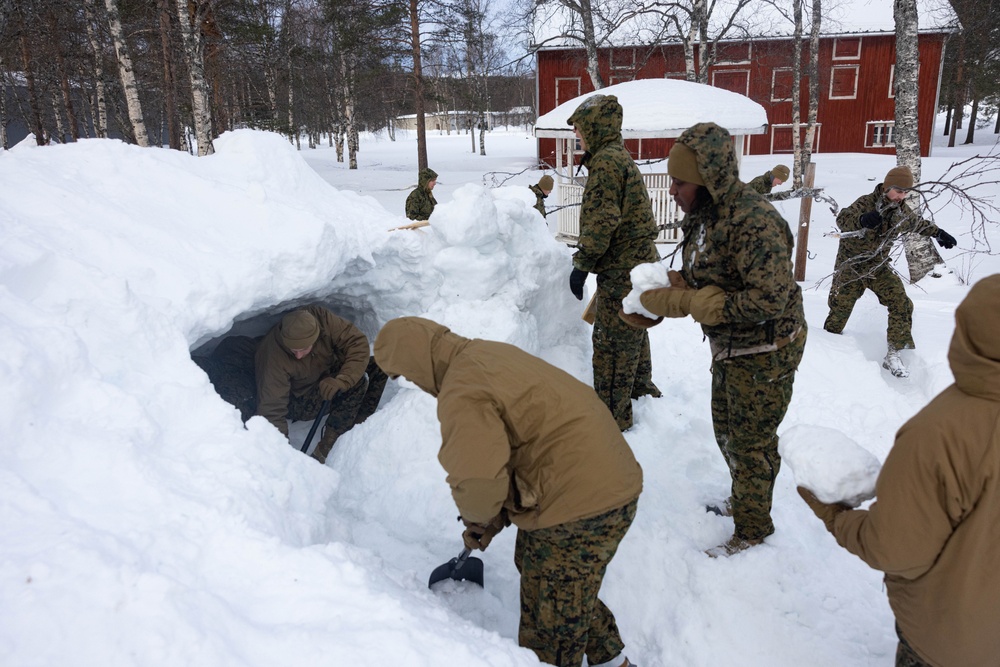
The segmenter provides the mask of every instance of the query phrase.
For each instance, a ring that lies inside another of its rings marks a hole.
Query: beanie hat
[[[699,185],[705,185],[704,180],[698,169],[697,161],[697,157],[694,151],[686,145],[679,142],[676,142],[671,149],[669,155],[667,169],[669,175],[682,181]]]
[[[773,178],[777,178],[783,182],[788,180],[790,174],[790,170],[787,166],[779,164],[772,168],[771,173]]]
[[[285,346],[290,350],[298,350],[305,349],[314,344],[320,334],[320,328],[317,320],[312,314],[305,310],[298,310],[284,316],[280,325],[280,337]]]
[[[883,182],[883,188],[887,190],[892,187],[903,189],[908,189],[912,188],[914,184],[912,172],[908,166],[898,166],[889,170]]]
[[[537,185],[541,190],[546,191],[551,191],[554,185],[554,179],[549,175],[543,175],[538,182]]]

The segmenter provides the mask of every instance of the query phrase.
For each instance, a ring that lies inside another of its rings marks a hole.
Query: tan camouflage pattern
[[[873,291],[888,311],[887,343],[898,349],[914,348],[911,330],[913,305],[906,293],[902,281],[892,267],[890,252],[895,241],[901,234],[911,232],[926,236],[934,236],[940,231],[936,225],[919,217],[905,202],[893,202],[885,197],[882,184],[877,184],[872,193],[862,196],[837,216],[837,227],[844,232],[862,232],[860,236],[840,238],[828,303],[830,311],[823,328],[833,333],[841,333],[845,327],[856,302],[867,288]],[[865,229],[860,222],[861,216],[870,211],[879,211],[882,215],[882,223],[877,229]]]
[[[895,667],[934,667],[929,663],[924,661],[909,644],[901,632],[897,623],[896,631],[899,641],[897,648],[895,659]]]
[[[595,517],[531,531],[518,529],[515,545],[515,564],[521,576],[521,608],[518,638],[519,645],[533,650],[541,662],[559,667],[581,667],[585,655],[590,665],[605,663],[620,655],[624,647],[614,616],[598,596],[606,569],[636,515],[637,500],[622,507]]]
[[[424,221],[428,220],[434,209],[437,202],[427,184],[438,177],[437,173],[430,168],[421,169],[418,175],[418,186],[407,198],[405,205],[405,212],[408,219]]]
[[[546,196],[538,185],[530,185],[529,188],[536,198],[536,203],[533,208],[536,210],[545,218],[547,214],[546,213],[545,202]]]
[[[622,109],[615,96],[596,95],[585,100],[569,119],[569,124],[575,126],[585,139],[588,150],[584,163],[589,173],[582,200],[578,250],[573,259],[575,268],[598,274],[597,305],[593,334],[593,358],[594,388],[613,414],[621,430],[629,429],[633,423],[631,400],[633,396],[660,394],[652,382],[647,332],[628,326],[618,317],[621,301],[631,291],[630,270],[639,264],[660,261],[654,240],[657,233],[650,200],[639,170],[624,146],[621,134]]]

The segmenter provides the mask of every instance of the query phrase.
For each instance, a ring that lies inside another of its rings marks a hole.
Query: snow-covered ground
[[[461,550],[460,525],[436,457],[439,440],[433,398],[391,382],[377,414],[341,438],[325,467],[302,455],[261,417],[242,425],[237,412],[219,398],[190,356],[231,331],[262,333],[288,308],[315,300],[356,321],[371,337],[388,318],[410,313],[442,321],[463,335],[510,341],[589,382],[590,333],[567,286],[571,251],[553,240],[531,207],[535,141],[523,131],[490,134],[485,157],[473,152],[469,135],[429,135],[430,164],[440,174],[433,226],[421,231],[386,231],[403,223],[403,201],[417,179],[413,138],[364,137],[357,171],[348,171],[329,148],[297,152],[278,136],[242,131],[222,136],[209,159],[95,139],[42,149],[25,144],[0,155],[0,639],[0,664],[101,666],[536,665],[534,654],[517,647],[518,583],[512,560],[514,530],[504,531],[485,553],[486,589],[450,582],[428,591],[428,573]],[[608,571],[602,596],[615,612],[632,660],[645,667],[745,664],[779,666],[892,665],[896,641],[879,574],[839,548],[796,494],[788,466],[778,478],[774,509],[777,531],[764,545],[729,559],[710,560],[702,552],[731,535],[732,521],[704,512],[704,503],[726,497],[729,479],[709,422],[709,352],[696,324],[668,320],[651,331],[655,379],[665,396],[637,401],[635,427],[626,435],[646,473],[638,515]],[[938,213],[935,220],[959,239],[959,248],[942,252],[952,271],[910,287],[917,350],[905,354],[913,374],[903,381],[881,369],[887,315],[870,293],[863,297],[842,337],[821,331],[836,244],[831,213],[817,202],[813,212],[804,295],[810,335],[783,430],[797,450],[832,429],[884,460],[897,427],[952,381],[946,358],[955,308],[972,280],[1000,271],[998,257],[962,255],[971,245],[970,224],[953,206]],[[817,182],[843,206],[866,193],[893,163],[893,157],[819,154]],[[938,176],[955,160],[996,149],[988,128],[975,147],[940,148],[923,165],[925,179]],[[744,159],[746,180],[774,165],[773,155]],[[799,204],[785,201],[779,210],[795,224]],[[291,436],[298,445],[309,425],[296,424]]]

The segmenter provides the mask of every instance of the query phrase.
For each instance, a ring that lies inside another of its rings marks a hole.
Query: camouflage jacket
[[[533,208],[539,212],[544,219],[546,217],[545,200],[546,196],[537,185],[530,185],[529,188],[536,197],[536,203]]]
[[[677,140],[695,151],[699,171],[704,178],[711,200],[686,215],[682,224],[684,236],[679,249],[683,260],[682,275],[691,287],[717,286],[726,291],[722,323],[712,326],[703,325],[703,331],[718,347],[740,349],[769,343],[789,335],[805,324],[801,289],[794,279],[792,261],[793,238],[787,223],[768,202],[738,179],[738,171],[731,138],[727,131],[712,123],[702,123],[686,130]]]
[[[615,270],[629,271],[640,263],[658,261],[659,257],[654,241],[657,231],[649,195],[638,168],[625,148],[621,134],[622,109],[615,96],[596,95],[585,101],[570,118],[568,123],[578,128],[587,144],[588,154],[583,161],[589,174],[582,199],[578,251],[574,257],[574,266],[581,270],[597,274]]]
[[[761,194],[768,194],[772,192],[774,178],[771,171],[768,171],[763,174],[754,178],[747,183],[748,187]]]
[[[912,232],[925,236],[935,236],[940,229],[931,222],[921,219],[905,202],[893,203],[883,193],[883,187],[880,182],[871,193],[861,197],[839,213],[836,220],[838,228],[843,232],[856,232],[857,236],[841,237],[834,270],[860,275],[870,274],[889,266],[891,249],[894,242],[901,234]],[[882,220],[879,226],[873,229],[865,229],[860,222],[861,216],[870,211],[880,211]]]
[[[418,187],[406,198],[405,211],[407,218],[414,220],[428,220],[436,205],[436,201],[431,190],[426,185],[437,178],[437,173],[428,168],[420,171],[418,177]]]

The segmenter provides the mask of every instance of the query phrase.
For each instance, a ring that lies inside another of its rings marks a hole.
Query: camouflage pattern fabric
[[[838,281],[836,275],[828,297],[829,313],[823,326],[826,331],[840,334],[844,329],[856,302],[867,288],[875,293],[880,303],[888,309],[887,344],[898,350],[905,349],[912,349],[915,345],[911,334],[913,306],[898,275],[890,269],[876,270],[872,275],[860,276],[845,282]]]
[[[536,203],[533,208],[536,210],[545,218],[547,214],[546,213],[545,202],[546,196],[542,191],[537,184],[535,185],[530,185],[529,188],[536,198]]]
[[[597,311],[593,334],[593,365],[595,390],[612,412],[620,428],[624,430],[632,426],[632,395],[660,394],[652,383],[647,332],[626,325],[617,315],[622,300],[631,290],[629,273],[637,264],[660,261],[654,240],[657,233],[650,200],[640,172],[624,146],[621,134],[622,109],[615,96],[596,95],[585,100],[569,119],[569,124],[577,128],[586,141],[588,152],[584,160],[588,175],[581,206],[578,250],[573,259],[576,269],[598,274]],[[643,374],[637,378],[637,369]]]
[[[518,529],[515,546],[515,565],[521,576],[520,594],[521,608],[518,638],[519,645],[533,650],[542,662],[560,667],[580,667],[585,654],[591,665],[607,662],[621,654],[624,646],[613,614],[598,596],[606,569],[635,516],[637,500],[622,507],[598,516],[531,531]]]
[[[388,377],[371,358],[363,378],[347,391],[340,392],[332,398],[324,433],[331,432],[341,435],[369,417],[377,407]],[[300,396],[292,395],[289,401],[288,419],[295,421],[308,421],[316,418],[323,401],[317,386]]]
[[[418,187],[406,198],[405,211],[407,218],[414,220],[428,220],[436,205],[436,201],[431,190],[427,186],[430,181],[437,179],[438,174],[429,168],[421,169],[418,175]]]
[[[761,175],[754,178],[746,184],[747,186],[759,193],[763,195],[770,194],[773,188],[773,176],[771,170]]]
[[[908,643],[902,634],[897,623],[896,630],[899,641],[897,648],[895,660],[895,667],[932,667],[929,663],[925,662],[914,650]]]
[[[775,352],[742,356],[712,362],[712,417],[717,443],[728,465],[732,477],[731,497],[736,536],[744,540],[761,540],[775,531],[770,515],[774,483],[780,468],[777,430],[786,412],[792,396],[794,374],[803,354],[806,336],[804,335]]]
[[[241,412],[241,418],[244,423],[256,413],[256,387],[254,365],[254,357],[258,340],[244,336],[231,336],[222,340],[212,353],[206,356],[192,356],[195,363],[205,371],[218,394],[226,401],[236,407]]]
[[[652,382],[648,332],[628,325],[618,315],[622,300],[632,289],[628,271],[609,271],[598,276],[597,286],[596,313],[592,337],[593,343],[592,361],[594,377],[594,390],[608,407],[622,432],[633,425],[632,399],[646,394],[657,395],[659,391]]]
[[[823,328],[834,333],[842,333],[857,300],[866,289],[872,289],[889,312],[887,341],[899,349],[912,348],[911,319],[913,305],[891,263],[891,250],[896,239],[903,233],[915,233],[925,236],[934,236],[940,231],[936,225],[919,217],[905,202],[892,202],[884,195],[882,184],[877,184],[873,192],[859,198],[837,216],[837,227],[844,232],[862,232],[859,236],[840,238],[828,303],[831,310]],[[876,229],[865,229],[860,222],[861,215],[871,211],[881,212],[881,223]]]

